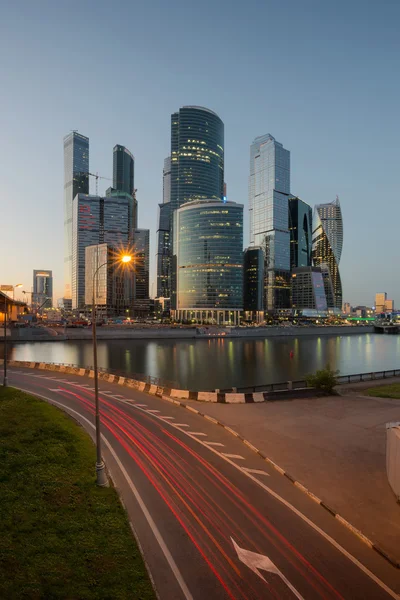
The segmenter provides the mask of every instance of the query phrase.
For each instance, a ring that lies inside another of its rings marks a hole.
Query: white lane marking
[[[171,416],[164,416],[160,415],[160,419],[167,420],[174,420],[175,418]]]
[[[224,447],[224,444],[223,444],[219,442],[217,442],[205,441],[204,443],[210,446],[220,447]]]
[[[245,460],[243,459],[245,458],[240,455],[226,453],[222,453],[221,451],[220,455],[225,457],[229,459],[234,459]]]
[[[207,437],[207,434],[202,432],[195,432],[191,431],[187,433],[191,434],[189,435],[196,436],[203,436]]]
[[[160,413],[161,411],[153,409],[149,409],[145,412],[155,414],[157,413]],[[139,406],[138,404],[137,406]]]
[[[147,407],[147,404],[136,404],[137,407]]]
[[[231,536],[231,540],[238,556],[239,560],[264,581],[268,583],[259,571],[261,569],[269,572],[278,575],[294,594],[298,600],[305,600],[296,589],[276,566],[267,556],[243,549],[238,546]]]
[[[59,388],[52,388],[54,389],[49,389],[49,391],[58,392],[63,391]]]
[[[183,431],[183,433],[203,446],[224,460],[236,469],[240,471],[257,485],[263,489],[306,523],[348,559],[390,596],[395,600],[399,600],[399,595],[392,590],[381,580],[343,547],[317,525],[281,496],[265,484],[248,472],[242,467],[231,460],[225,455],[212,447],[208,443],[190,435],[188,431]],[[190,427],[186,424],[181,424],[169,423],[173,427]],[[29,393],[37,393],[21,388],[16,388]],[[162,420],[159,416],[154,415],[155,418]],[[135,408],[140,405],[135,404]],[[147,412],[143,409],[138,409]]]
[[[255,469],[250,468],[242,467],[246,472],[255,474],[269,476],[269,472],[268,474],[266,471]]]
[[[148,510],[146,505],[119,458],[115,452],[107,438],[102,434],[102,440],[106,445],[119,467],[139,505],[170,567],[183,593],[186,600],[193,600],[193,597],[188,588],[157,526]],[[39,394],[35,395],[61,407],[68,412],[74,413],[82,419],[93,429],[96,427],[85,417],[73,409],[55,400]],[[21,388],[17,388],[28,393],[33,393]]]
[[[115,394],[114,393],[113,398],[118,398],[116,399],[123,398],[124,398],[124,396],[119,394]]]
[[[113,395],[113,392],[109,391],[101,391],[100,393],[104,394],[105,395]]]
[[[109,396],[112,398],[116,400],[122,401],[125,400],[124,396],[116,395],[112,395],[114,396]]]

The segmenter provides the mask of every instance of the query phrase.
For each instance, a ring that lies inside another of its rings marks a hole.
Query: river
[[[307,373],[314,372],[328,363],[343,375],[400,368],[400,335],[354,334],[352,335],[257,339],[153,340],[110,340],[98,341],[98,362],[101,367],[120,370],[129,373],[139,373],[161,378],[193,391],[259,385],[303,378]],[[33,361],[67,363],[83,366],[93,365],[91,341],[66,341],[62,342],[30,342],[15,344],[10,353],[12,359]]]

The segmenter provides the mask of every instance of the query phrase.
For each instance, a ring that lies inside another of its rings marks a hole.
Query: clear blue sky
[[[112,147],[119,142],[134,152],[139,205],[139,226],[151,229],[151,254],[155,254],[157,204],[162,201],[162,166],[170,145],[170,114],[185,104],[203,105],[216,111],[225,123],[225,173],[229,199],[245,204],[247,244],[247,187],[249,167],[249,146],[254,137],[269,132],[291,152],[292,192],[313,205],[340,197],[344,219],[344,248],[340,267],[345,301],[371,304],[376,291],[385,291],[400,304],[398,232],[400,225],[398,180],[399,162],[400,40],[399,36],[400,4],[397,0],[298,1],[254,0],[215,0],[85,1],[21,0],[3,5],[0,29],[0,108],[1,242],[0,283],[32,285],[32,269],[52,269],[55,277],[55,298],[63,295],[63,136],[73,128],[90,137],[90,171],[112,177]],[[108,182],[98,188],[103,192]]]

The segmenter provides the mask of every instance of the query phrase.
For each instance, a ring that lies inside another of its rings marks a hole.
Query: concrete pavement
[[[386,475],[386,422],[400,420],[400,400],[366,397],[358,395],[358,388],[371,387],[371,382],[350,385],[351,395],[281,401],[242,405],[205,404],[190,402],[203,412],[230,426],[259,449],[378,545],[400,561],[400,508],[388,483]],[[372,386],[388,383],[388,381],[372,382]]]
[[[104,456],[137,534],[161,599],[278,598],[336,598],[360,599],[400,598],[400,573],[360,541],[238,440],[223,429],[201,417],[161,399],[110,382],[100,381],[104,443]],[[37,372],[27,369],[10,369],[10,384],[40,395],[68,412],[93,434],[93,379],[64,374]]]

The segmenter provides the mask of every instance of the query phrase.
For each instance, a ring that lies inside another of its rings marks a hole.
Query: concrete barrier
[[[388,481],[396,497],[398,502],[400,502],[400,422],[395,423],[389,423],[386,425],[387,433],[386,456],[386,464]]]

